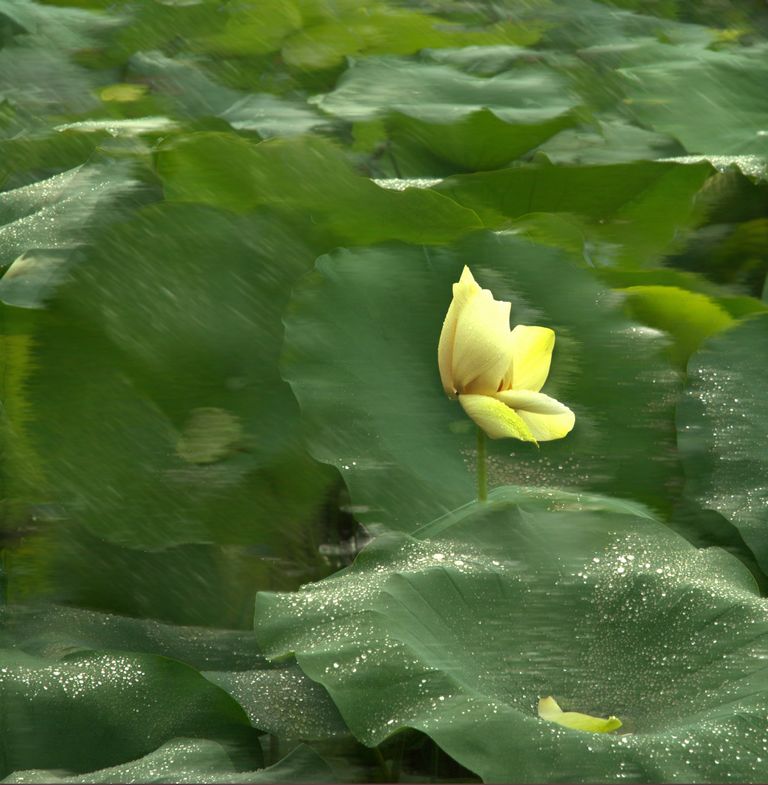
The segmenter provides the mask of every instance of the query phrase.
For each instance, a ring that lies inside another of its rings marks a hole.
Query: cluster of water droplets
[[[120,693],[130,693],[141,687],[146,677],[146,673],[139,662],[129,657],[105,655],[74,662],[64,662],[49,664],[31,657],[23,657],[9,666],[0,667],[0,690],[21,688],[30,700],[38,699],[45,694],[62,693],[68,698],[79,699],[106,689]]]
[[[704,366],[697,369],[689,395],[699,404],[701,417],[697,420],[688,419],[682,426],[684,434],[699,440],[699,447],[704,450],[711,469],[699,486],[701,503],[708,508],[720,511],[730,519],[751,527],[762,524],[768,503],[768,482],[762,469],[761,443],[757,436],[762,430],[763,406],[756,398],[746,376],[752,369],[731,370]]]

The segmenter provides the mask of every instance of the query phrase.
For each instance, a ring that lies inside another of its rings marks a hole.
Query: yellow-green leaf
[[[626,288],[627,302],[631,315],[638,320],[652,327],[666,331],[674,340],[672,354],[675,360],[684,367],[692,353],[696,351],[704,340],[715,333],[730,326],[734,320],[720,305],[711,298],[704,294],[684,290],[675,286],[641,285]]]

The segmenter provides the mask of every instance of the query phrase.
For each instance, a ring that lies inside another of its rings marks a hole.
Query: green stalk
[[[478,501],[483,502],[487,500],[488,487],[487,478],[487,454],[486,435],[482,429],[478,427],[477,432],[477,491]]]
[[[373,749],[376,759],[382,773],[384,782],[386,783],[393,782],[388,765],[379,746],[375,746]]]

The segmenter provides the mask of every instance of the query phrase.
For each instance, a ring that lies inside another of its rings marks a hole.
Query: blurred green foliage
[[[378,781],[765,781],[768,769],[765,601],[754,587],[768,588],[768,508],[765,491],[768,217],[767,8],[751,0],[467,0],[4,0],[0,5],[0,531],[2,775],[13,781],[257,782]],[[463,264],[500,299],[512,302],[513,322],[551,326],[558,338],[548,388],[577,413],[574,433],[552,445],[492,444],[489,471],[495,490],[487,508],[473,503],[474,441],[469,421],[442,392],[436,366],[436,338]],[[551,693],[566,710],[621,716],[626,733],[596,737],[539,721],[535,700]]]

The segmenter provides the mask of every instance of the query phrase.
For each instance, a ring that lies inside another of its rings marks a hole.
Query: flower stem
[[[478,501],[483,502],[487,500],[487,456],[486,435],[482,429],[478,427],[477,432],[477,491]]]

